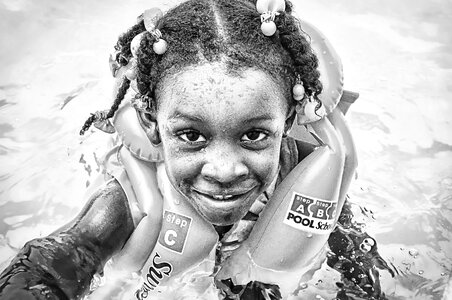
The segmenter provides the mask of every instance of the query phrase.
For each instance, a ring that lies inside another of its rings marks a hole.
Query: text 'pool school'
[[[294,192],[291,204],[285,216],[284,223],[297,229],[314,233],[326,234],[330,232],[334,225],[334,220],[336,212],[337,202],[310,198]]]

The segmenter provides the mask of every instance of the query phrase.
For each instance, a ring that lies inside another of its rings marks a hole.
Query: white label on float
[[[188,234],[192,219],[190,217],[179,214],[166,210],[165,209],[163,217],[162,228],[159,236],[158,241],[161,245],[168,249],[181,254],[183,251]]]
[[[320,234],[325,234],[330,233],[333,228],[336,211],[337,202],[318,199],[314,199],[294,192],[293,197],[283,222],[290,226],[300,230]]]

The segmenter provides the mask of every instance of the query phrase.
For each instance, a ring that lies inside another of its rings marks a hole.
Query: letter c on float
[[[176,242],[175,243],[175,238],[177,238],[177,234],[176,231],[172,230],[168,230],[165,232],[164,239],[165,243],[170,246],[174,245]]]

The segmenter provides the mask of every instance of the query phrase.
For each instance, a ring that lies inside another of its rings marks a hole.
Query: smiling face
[[[238,75],[228,74],[225,68],[218,64],[206,64],[188,68],[174,75],[168,75],[157,90],[158,111],[156,115],[157,125],[163,149],[167,173],[171,183],[184,196],[205,219],[216,225],[225,225],[234,223],[242,218],[256,199],[269,185],[277,175],[281,141],[289,109],[286,98],[280,87],[264,72],[249,69]]]

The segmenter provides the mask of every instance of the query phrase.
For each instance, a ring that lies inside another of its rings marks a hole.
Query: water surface
[[[359,218],[366,224],[366,231],[378,241],[380,254],[400,272],[394,279],[385,271],[381,271],[383,291],[389,299],[442,299],[452,268],[452,128],[451,123],[452,69],[452,2],[445,0],[428,1],[384,0],[296,1],[298,14],[321,29],[335,47],[343,60],[346,89],[361,93],[360,99],[350,110],[347,119],[354,134],[359,156],[358,178],[353,182],[350,194]],[[0,0],[0,202],[0,266],[4,264],[27,240],[50,233],[75,215],[83,204],[84,189],[93,179],[99,170],[98,158],[111,144],[109,136],[91,132],[82,138],[78,136],[79,129],[90,112],[109,107],[111,99],[111,78],[108,67],[108,56],[119,34],[135,22],[135,17],[155,1],[63,1]],[[306,285],[299,295],[311,299],[315,297],[334,298],[339,274],[323,266]],[[165,9],[178,1],[165,1],[161,7]]]

